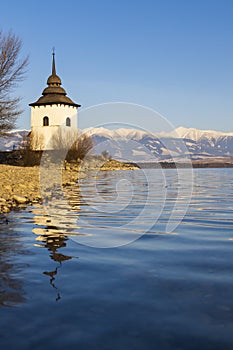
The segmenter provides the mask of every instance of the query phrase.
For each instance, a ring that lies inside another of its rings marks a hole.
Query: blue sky
[[[18,119],[18,128],[29,128],[30,110],[28,103],[35,101],[41,94],[51,70],[51,47],[56,46],[56,61],[57,71],[69,96],[85,108],[96,104],[117,101],[137,103],[155,109],[167,118],[176,127],[180,126],[229,131],[233,130],[233,0],[160,0],[156,1],[104,0],[71,0],[61,1],[10,0],[1,2],[0,21],[1,28],[5,33],[10,29],[23,40],[23,53],[30,56],[27,77],[16,91],[22,98],[23,115]],[[80,120],[79,124],[81,128],[98,124],[98,120]],[[152,120],[145,120],[145,127],[152,131],[157,129]],[[116,122],[109,116],[109,122]]]

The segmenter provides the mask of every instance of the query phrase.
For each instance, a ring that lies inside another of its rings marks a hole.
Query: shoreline
[[[0,164],[0,170],[1,174],[0,183],[0,215],[22,208],[32,205],[42,203],[42,197],[40,191],[40,166],[26,167],[15,165]],[[139,163],[138,165],[130,163],[124,163],[114,160],[110,160],[101,165],[100,167],[98,162],[93,166],[82,170],[78,164],[68,163],[62,168],[62,186],[65,188],[76,184],[79,178],[85,177],[86,175],[84,170],[103,171],[135,170],[144,169],[151,169],[162,168],[166,169],[183,168],[190,168],[190,164],[180,163],[168,163],[164,162],[156,163]],[[207,162],[207,160],[192,162],[192,168],[213,168],[233,168],[233,161],[232,159],[227,162],[217,161]]]
[[[0,215],[21,208],[35,204],[38,204],[42,202],[42,197],[40,191],[40,166],[25,167],[14,165],[0,164],[0,170],[1,174],[0,183]],[[80,165],[69,163],[62,168],[62,187],[69,187],[76,184],[79,178],[85,177],[85,171],[80,170]],[[114,160],[111,160],[104,163],[100,168],[98,167],[88,168],[87,170],[113,171],[126,170],[135,170],[139,168],[131,164],[125,164]]]

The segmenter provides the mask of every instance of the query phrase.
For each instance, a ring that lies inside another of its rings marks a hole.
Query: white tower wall
[[[34,150],[48,149],[52,149],[53,147],[52,143],[50,142],[53,135],[57,133],[59,129],[62,129],[62,133],[67,132],[68,135],[70,131],[71,132],[78,130],[77,116],[77,107],[73,106],[55,104],[57,105],[49,105],[35,106],[31,108],[31,130],[34,136],[34,142],[31,144]],[[44,117],[48,117],[48,125],[44,126]],[[68,117],[70,120],[70,126],[65,125]]]
[[[49,119],[49,126],[65,126],[66,124],[66,118],[69,117],[71,121],[71,128],[76,128],[77,130],[77,107],[67,105],[53,104],[54,105],[49,105],[35,106],[31,108],[31,127],[44,127],[43,124],[43,119],[46,115]],[[45,128],[47,127],[46,125]]]

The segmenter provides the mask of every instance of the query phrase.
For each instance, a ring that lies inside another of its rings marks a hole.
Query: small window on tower
[[[49,126],[49,119],[46,115],[43,119],[43,126]]]
[[[68,116],[66,119],[66,126],[70,127],[71,125],[71,120]]]

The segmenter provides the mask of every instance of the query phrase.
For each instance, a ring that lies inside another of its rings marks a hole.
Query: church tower
[[[79,104],[73,102],[67,95],[65,90],[61,86],[61,80],[56,73],[55,60],[55,54],[53,51],[52,58],[52,72],[47,81],[47,87],[43,90],[42,95],[36,102],[29,104],[31,107],[31,132],[37,140],[32,147],[35,149],[50,149],[52,148],[49,142],[52,136],[61,129],[63,132],[75,130],[78,128],[77,121],[77,117]]]

